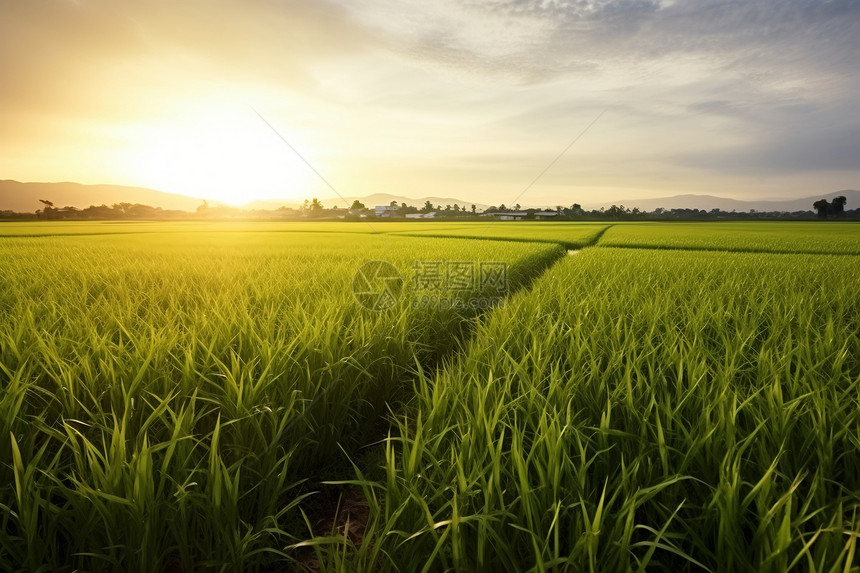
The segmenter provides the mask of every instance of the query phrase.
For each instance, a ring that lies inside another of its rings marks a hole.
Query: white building
[[[528,212],[509,212],[507,213],[501,213],[499,218],[502,220],[522,220],[527,216]]]
[[[392,217],[396,212],[396,208],[389,205],[384,205],[380,206],[375,206],[374,210],[377,217]]]

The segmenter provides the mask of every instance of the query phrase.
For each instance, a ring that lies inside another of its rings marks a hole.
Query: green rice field
[[[606,224],[558,222],[535,222],[531,221],[503,222],[471,222],[447,228],[443,226],[426,225],[407,231],[400,231],[400,233],[416,236],[453,237],[460,237],[490,240],[550,242],[561,244],[570,249],[577,249],[594,243],[610,226]]]
[[[805,222],[730,222],[696,223],[681,222],[668,224],[654,223],[625,223],[613,225],[601,240],[601,246],[613,246],[617,247],[697,250],[718,250],[746,252],[769,252],[791,254],[800,253],[823,254],[847,254],[860,255],[860,234],[855,223],[824,224]]]
[[[172,222],[150,221],[65,221],[61,223],[29,222],[3,222],[0,226],[0,237],[13,236],[98,235],[157,233],[229,232],[320,232],[384,234],[394,232],[422,231],[429,228],[446,231],[463,227],[465,223],[437,222],[433,221],[421,222],[406,222],[381,220],[348,222],[316,221],[311,220],[298,222],[238,221],[184,221]]]
[[[860,223],[449,223],[419,222],[360,223],[0,223],[0,571],[860,571]]]

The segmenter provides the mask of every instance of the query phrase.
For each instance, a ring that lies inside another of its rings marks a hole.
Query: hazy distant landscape
[[[0,211],[11,211],[21,213],[32,213],[43,207],[39,199],[50,199],[57,207],[70,206],[82,209],[90,206],[111,205],[120,202],[145,205],[170,210],[193,212],[201,205],[204,199],[147,189],[107,185],[83,185],[72,183],[24,183],[8,180],[0,180]],[[582,203],[583,208],[590,210],[618,205],[650,212],[656,209],[690,209],[747,212],[751,210],[762,212],[781,212],[814,211],[812,204],[821,199],[831,200],[838,196],[845,196],[849,208],[860,206],[860,190],[843,190],[795,199],[756,201],[732,199],[705,195],[681,195],[648,199],[616,200],[603,203]],[[374,194],[362,197],[326,198],[320,200],[325,207],[347,208],[356,200],[368,206],[387,205],[393,201],[419,207],[429,201],[433,205],[455,205],[468,210],[474,204],[480,212],[491,206],[451,197],[424,197],[416,198],[386,194]],[[299,209],[302,202],[286,201],[256,200],[236,207],[242,210],[275,210],[283,207]],[[555,205],[526,205],[522,208],[554,209]],[[569,197],[570,201],[561,205],[566,207],[577,202],[575,197]]]

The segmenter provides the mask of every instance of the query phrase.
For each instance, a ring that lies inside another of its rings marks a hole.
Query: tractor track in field
[[[364,537],[354,531],[356,524],[366,524],[370,518],[370,507],[362,498],[363,494],[360,488],[354,485],[345,485],[353,476],[351,467],[345,469],[347,475],[336,480],[322,479],[311,485],[319,494],[306,509],[315,534],[319,530],[323,536],[334,532],[349,538],[357,547],[361,545]],[[454,334],[456,348],[416,371],[404,381],[404,386],[415,385],[422,376],[435,376],[447,369],[457,360],[465,355],[467,345],[476,343],[477,323],[489,320],[495,307],[480,311],[475,317],[462,317],[466,327],[460,331],[460,335]],[[514,289],[506,294],[502,305],[515,295],[530,291],[536,282],[561,261],[570,256],[576,255],[586,248],[595,246],[601,237],[612,225],[608,225],[592,237],[588,244],[571,248],[572,244],[555,241],[532,241],[554,243],[563,248],[556,257],[551,257],[535,268],[533,273]],[[374,433],[378,436],[367,445],[359,447],[359,451],[372,446],[382,444],[392,437],[391,431],[396,428],[389,417],[376,418]],[[322,570],[310,550],[301,550],[296,557],[304,570],[314,572]],[[344,368],[330,386],[326,388],[314,399],[314,404],[343,378],[351,367],[362,361],[358,359],[353,361]],[[402,414],[409,406],[406,402],[393,407],[389,404],[389,416]],[[516,238],[493,238],[490,240],[518,242]],[[476,239],[472,237],[440,236],[444,238]],[[352,457],[357,452],[349,452]],[[416,236],[404,234],[400,236]]]
[[[318,492],[305,508],[315,535],[329,535],[333,532],[348,537],[358,548],[364,537],[358,529],[370,520],[370,507],[363,499],[364,494],[360,487],[348,482],[354,478],[354,465],[350,464],[338,470],[345,471],[345,475],[330,475],[308,484],[309,490]],[[413,386],[423,377],[433,377],[447,368],[464,353],[466,346],[476,340],[477,324],[488,319],[496,306],[479,311],[475,316],[462,316],[462,329],[453,335],[453,349],[438,356],[428,364],[420,365],[412,372],[404,372],[403,388]],[[391,416],[401,415],[408,406],[407,401],[395,402],[387,405],[387,414],[377,416],[371,423],[375,426],[368,434],[369,443],[344,451],[350,459],[360,456],[370,448],[384,444],[392,437],[392,430],[396,429]],[[573,251],[561,247],[554,256],[548,256],[537,265],[532,273],[505,295],[502,305],[513,296],[532,289],[536,281]],[[361,368],[362,360],[370,357],[367,348],[361,356],[353,357],[346,363],[332,382],[313,398],[311,407],[321,401],[335,386],[348,379],[348,375]],[[306,547],[297,552],[297,560],[305,570],[315,572],[321,570],[312,552]],[[300,417],[292,421],[282,432],[287,430],[312,412],[310,407]],[[272,441],[270,448],[275,446],[279,441],[280,435]],[[463,237],[444,237],[463,239]],[[517,242],[514,238],[508,241]]]

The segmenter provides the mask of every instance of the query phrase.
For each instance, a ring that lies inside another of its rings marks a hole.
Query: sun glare
[[[129,169],[142,185],[164,191],[184,194],[233,205],[243,205],[255,200],[282,199],[297,201],[305,197],[311,171],[251,108],[238,104],[234,106],[211,106],[158,124],[135,128],[133,138],[138,147],[129,158]]]

